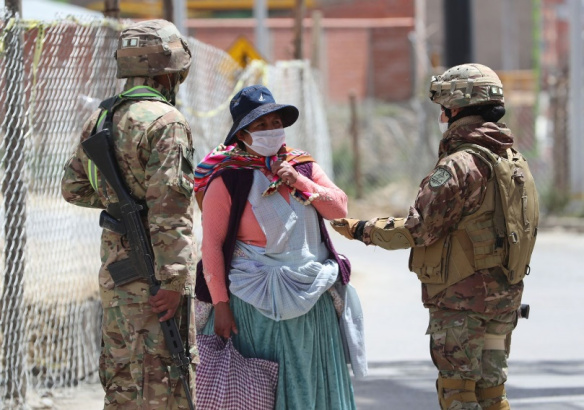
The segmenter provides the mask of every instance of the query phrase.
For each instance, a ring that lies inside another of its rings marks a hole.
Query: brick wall
[[[366,98],[369,87],[367,83],[370,74],[369,41],[369,33],[365,30],[348,30],[345,28],[331,28],[325,33],[326,55],[327,88],[326,92],[330,99],[336,102],[340,101],[347,102],[349,93],[355,93],[358,99]]]
[[[386,101],[403,101],[412,95],[411,65],[411,53],[408,35],[413,29],[414,21],[412,17],[387,17],[383,18],[322,18],[322,49],[319,61],[325,94],[330,102],[347,102],[349,92],[354,92],[359,100],[370,97]],[[186,24],[190,34],[201,41],[226,51],[239,36],[243,36],[253,43],[255,39],[254,19],[191,19]],[[266,23],[269,35],[267,59],[271,62],[293,59],[293,20],[288,18],[270,18]],[[304,22],[303,46],[304,58],[310,59],[312,55],[312,20],[308,17]]]
[[[413,83],[414,67],[412,59],[412,47],[408,39],[408,34],[412,29],[409,27],[381,27],[372,30],[371,34],[372,40],[372,71],[376,80],[372,93],[377,99],[388,100],[387,96],[391,96],[391,100],[395,101],[404,100],[410,98],[413,92]]]

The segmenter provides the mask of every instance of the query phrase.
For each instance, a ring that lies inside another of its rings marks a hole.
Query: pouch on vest
[[[410,255],[409,267],[411,271],[415,272],[422,283],[429,284],[441,284],[445,282],[446,278],[446,272],[442,263],[448,259],[448,247],[447,241],[440,241],[440,240],[429,246],[425,247],[416,248],[416,252],[411,252]]]
[[[511,284],[515,284],[521,281],[529,272],[529,265],[536,238],[539,219],[539,206],[537,192],[534,181],[526,160],[523,156],[513,149],[507,149],[507,159],[497,155],[485,148],[474,144],[464,144],[458,149],[481,155],[489,160],[493,167],[496,180],[498,194],[496,201],[500,201],[500,207],[496,206],[495,213],[495,228],[497,235],[501,238],[499,246],[505,246],[506,254],[502,267]]]
[[[466,231],[459,231],[450,235],[444,240],[439,240],[427,247],[420,247],[415,249],[415,252],[410,252],[410,270],[416,273],[421,282],[428,285],[449,285],[457,282],[475,271],[471,258],[473,254],[472,248],[472,244],[469,239]]]

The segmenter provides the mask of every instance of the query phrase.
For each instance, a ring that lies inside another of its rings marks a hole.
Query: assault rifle
[[[129,260],[125,265],[126,280],[115,280],[116,284],[127,283],[136,278],[141,277],[148,281],[151,296],[156,295],[160,288],[160,282],[156,279],[154,267],[154,257],[149,238],[145,230],[140,213],[145,207],[132,197],[120,175],[117,162],[114,156],[109,128],[105,128],[82,142],[82,147],[89,158],[96,166],[118,197],[118,205],[119,219],[104,210],[100,217],[100,226],[126,236],[130,247]],[[178,327],[175,318],[160,323],[166,344],[175,365],[179,368],[180,378],[187,397],[190,409],[194,410],[191,393],[187,381],[190,363],[190,359],[181,340]],[[161,318],[166,312],[157,314]]]

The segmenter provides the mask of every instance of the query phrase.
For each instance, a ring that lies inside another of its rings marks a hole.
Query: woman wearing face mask
[[[244,357],[254,357],[275,361],[280,364],[275,409],[355,409],[352,387],[342,346],[338,318],[329,289],[349,282],[350,266],[334,251],[322,220],[343,217],[347,214],[347,195],[332,182],[309,154],[285,145],[285,129],[297,120],[299,113],[295,106],[276,104],[271,93],[265,86],[255,85],[243,89],[231,100],[230,109],[234,123],[224,143],[211,152],[198,166],[195,175],[195,191],[202,210],[203,241],[202,246],[204,280],[197,279],[197,298],[213,302],[214,309],[202,333],[231,338],[235,347]]]

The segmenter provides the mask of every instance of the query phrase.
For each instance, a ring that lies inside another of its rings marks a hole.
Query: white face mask
[[[438,122],[439,128],[442,134],[443,134],[447,131],[449,126],[448,122],[445,122],[447,123],[441,121],[442,113],[442,112],[439,113]]]
[[[285,142],[285,132],[283,128],[276,129],[251,132],[244,130],[253,138],[251,146],[244,141],[244,144],[262,156],[272,156],[277,154],[279,150]]]

